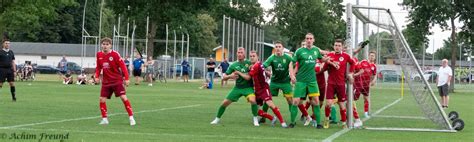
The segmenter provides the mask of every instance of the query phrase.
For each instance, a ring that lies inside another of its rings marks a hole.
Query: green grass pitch
[[[47,81],[56,79],[58,76],[40,76],[40,80],[46,81],[22,82],[17,82],[17,102],[11,102],[8,84],[6,82],[0,92],[0,141],[12,141],[11,136],[24,134],[24,138],[15,141],[38,141],[42,134],[68,134],[66,141],[176,141],[265,141],[273,142],[280,141],[321,141],[343,129],[339,125],[333,125],[328,129],[317,129],[313,127],[304,127],[299,120],[295,129],[284,129],[279,126],[271,127],[268,122],[256,128],[252,124],[250,107],[244,98],[233,104],[226,110],[219,125],[210,125],[219,105],[231,88],[231,84],[225,87],[216,84],[213,90],[199,90],[200,82],[185,83],[173,81],[166,83],[155,83],[153,87],[148,87],[145,82],[138,86],[133,85],[127,88],[127,95],[131,101],[137,123],[137,126],[129,126],[128,117],[122,103],[118,97],[107,101],[110,125],[98,125],[100,118],[98,103],[100,86],[93,86],[63,85],[58,81]],[[432,141],[474,141],[474,129],[469,126],[474,123],[474,113],[469,113],[474,107],[474,91],[470,88],[474,86],[458,85],[457,93],[450,94],[450,107],[447,111],[456,110],[464,121],[466,125],[463,131],[455,133],[424,132],[385,131],[354,129],[338,137],[333,141]],[[372,108],[373,112],[387,105],[400,98],[400,84],[380,84],[372,89]],[[372,117],[364,123],[365,126],[374,127],[400,127],[435,128],[436,126],[428,120]],[[423,116],[408,90],[406,90],[405,95],[402,101],[383,111],[378,115]],[[272,98],[280,108],[285,120],[289,121],[289,114],[288,107],[283,97]],[[357,102],[359,113],[363,119],[363,101]]]

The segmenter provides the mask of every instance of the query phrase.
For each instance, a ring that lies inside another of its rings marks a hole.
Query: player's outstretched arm
[[[354,75],[355,77],[361,75],[361,74],[365,72],[363,71],[365,70],[361,69],[356,73]]]
[[[293,62],[290,62],[289,65],[289,75],[292,83],[294,84],[296,81],[295,73],[296,74],[294,67],[293,69]]]
[[[326,55],[331,52],[329,51],[320,49],[321,48],[317,48],[321,51],[319,52],[323,55]]]
[[[102,70],[102,65],[99,61],[99,58],[103,58],[99,56],[101,56],[101,53],[100,55],[98,51],[96,58],[97,56],[96,61],[96,67],[94,79],[97,84],[100,80],[99,81],[100,73]]]
[[[234,72],[246,80],[250,80],[251,78],[251,76],[247,74],[237,71]]]

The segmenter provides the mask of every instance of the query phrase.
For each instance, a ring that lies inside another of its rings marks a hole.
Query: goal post
[[[369,24],[387,31],[390,33],[394,44],[394,49],[390,49],[396,53],[396,64],[400,66],[401,68],[402,83],[406,83],[406,84],[416,103],[425,118],[431,120],[437,127],[436,129],[414,128],[388,128],[390,127],[372,128],[368,127],[367,129],[378,130],[428,131],[441,132],[455,132],[445,112],[442,108],[427,79],[422,79],[418,80],[412,79],[414,75],[423,77],[423,72],[416,58],[397,24],[395,19],[390,10],[385,8],[348,4],[346,6],[346,18],[347,25],[346,30],[346,42],[349,49],[351,49],[352,41],[357,41],[353,37],[353,26],[352,24],[353,20],[359,20],[363,23],[364,27]],[[349,128],[352,128],[352,109],[347,109],[348,123]],[[349,90],[347,106],[352,106],[353,93]],[[388,47],[380,47],[384,49]],[[369,14],[371,13],[377,13],[375,14]]]

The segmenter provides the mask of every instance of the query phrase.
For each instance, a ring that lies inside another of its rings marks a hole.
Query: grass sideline
[[[213,126],[208,123],[214,118],[218,106],[231,88],[231,84],[225,87],[218,85],[212,90],[200,90],[201,81],[186,83],[175,81],[167,83],[156,83],[152,88],[143,83],[137,87],[133,85],[127,88],[127,93],[136,114],[137,126],[132,127],[128,125],[128,119],[120,99],[114,98],[108,101],[109,114],[118,114],[110,117],[110,124],[106,126],[98,125],[100,114],[98,106],[99,86],[62,85],[58,79],[57,75],[38,75],[38,81],[30,82],[17,82],[18,102],[12,103],[7,85],[0,90],[0,136],[6,135],[4,139],[0,137],[0,141],[10,141],[11,134],[26,134],[37,135],[37,139],[19,139],[23,141],[38,141],[40,133],[53,134],[69,134],[68,141],[211,141],[320,141],[341,130],[339,126],[333,125],[328,129],[320,130],[310,127],[304,127],[300,121],[295,129],[284,129],[280,127],[271,127],[268,123],[257,127],[252,127],[250,107],[242,97],[239,102],[233,104],[226,110],[220,125]],[[375,131],[356,129],[348,132],[335,139],[335,141],[429,141],[451,141],[474,141],[474,130],[468,125],[474,123],[474,114],[469,113],[473,107],[474,93],[469,86],[459,86],[457,93],[451,94],[450,107],[447,111],[454,110],[458,111],[466,126],[463,131],[456,133],[414,132]],[[399,98],[400,92],[398,84],[385,83],[379,85],[373,89],[373,110],[379,109]],[[431,128],[435,126],[428,120],[413,120],[386,118],[372,118],[364,124],[368,126],[380,127],[399,126]],[[407,89],[404,100],[380,113],[383,115],[422,116],[420,111]],[[282,96],[273,98],[284,116],[285,120],[289,121],[289,113],[287,105]],[[357,104],[360,112],[363,104],[360,100]],[[10,126],[18,126],[14,128],[5,128]],[[53,122],[43,124],[40,122]],[[24,126],[17,125],[32,124]]]

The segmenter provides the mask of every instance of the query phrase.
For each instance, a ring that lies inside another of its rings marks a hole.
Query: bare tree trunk
[[[453,93],[454,92],[455,78],[457,77],[455,73],[456,63],[457,44],[456,39],[456,33],[455,31],[456,27],[454,22],[455,18],[454,15],[450,18],[451,24],[451,31],[452,29],[451,38],[451,57],[451,67],[453,75],[451,81],[449,88],[449,92]]]
[[[149,29],[150,29],[148,36],[148,40],[147,42],[148,46],[147,53],[148,53],[147,57],[153,57],[154,53],[154,43],[156,34],[157,26],[156,22],[154,20],[150,20],[150,25]]]

